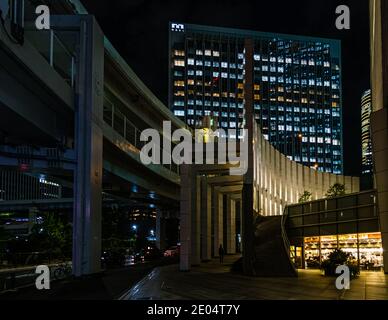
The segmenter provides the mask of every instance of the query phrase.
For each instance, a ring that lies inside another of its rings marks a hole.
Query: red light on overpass
[[[28,164],[23,163],[19,165],[19,167],[20,171],[28,171],[30,168],[29,164]]]

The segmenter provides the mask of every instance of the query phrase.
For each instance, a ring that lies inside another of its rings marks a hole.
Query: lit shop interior
[[[308,237],[304,237],[304,258],[305,268],[315,268],[319,267],[320,262],[327,259],[329,254],[335,249],[339,248],[348,253],[349,253],[354,260],[359,263],[361,268],[365,270],[380,270],[383,265],[382,248],[381,235],[378,231],[374,233],[364,233],[326,236]]]
[[[383,266],[383,252],[381,236],[376,207],[375,190],[368,190],[331,199],[325,199],[313,201],[307,203],[291,205],[286,208],[287,220],[286,227],[290,242],[290,249],[297,268],[319,268],[321,263],[326,260],[331,252],[337,248],[349,253],[351,258],[360,266],[361,270],[380,271]]]

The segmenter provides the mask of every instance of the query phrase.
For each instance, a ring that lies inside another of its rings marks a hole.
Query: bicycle
[[[67,263],[63,263],[54,269],[53,275],[55,280],[63,279],[69,277],[72,273],[72,267]]]

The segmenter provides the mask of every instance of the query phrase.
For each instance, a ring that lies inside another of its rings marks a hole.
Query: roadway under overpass
[[[51,31],[39,31],[33,28],[33,21],[26,21],[24,44],[16,43],[0,31],[0,111],[2,115],[0,119],[0,165],[2,170],[13,170],[36,176],[44,175],[64,185],[74,186],[73,241],[73,269],[76,276],[98,272],[100,268],[101,236],[101,211],[103,193],[125,200],[130,203],[156,206],[159,213],[159,223],[161,218],[178,213],[180,188],[179,168],[175,165],[143,165],[140,159],[140,151],[145,142],[140,141],[140,132],[146,128],[154,128],[161,132],[163,120],[171,121],[172,129],[186,128],[185,124],[175,117],[152,93],[135,74],[106,38],[94,18],[87,13],[79,2],[75,1],[75,7],[63,2],[61,6],[55,6],[54,14],[51,18]],[[33,7],[26,1],[26,18]],[[10,200],[1,202],[3,206],[16,205]],[[29,205],[27,201],[19,205]]]

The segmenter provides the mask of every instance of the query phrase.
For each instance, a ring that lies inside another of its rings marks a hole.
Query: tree
[[[330,187],[327,191],[325,196],[328,198],[331,198],[339,196],[345,195],[345,185],[340,183],[336,183]]]
[[[39,224],[35,224],[31,231],[29,238],[34,249],[40,251],[46,251],[50,257],[65,257],[71,255],[72,232],[70,224],[63,221],[57,214],[53,213],[47,213],[43,215],[43,222]]]
[[[349,267],[350,275],[352,279],[359,275],[359,267],[350,253],[347,253],[340,249],[334,249],[328,256],[326,260],[321,263],[321,267],[325,272],[325,276],[336,276],[336,270],[337,266],[342,265],[346,265]]]
[[[312,200],[312,193],[306,190],[302,193],[304,194],[301,194],[299,199],[298,202],[301,203],[307,202]]]

